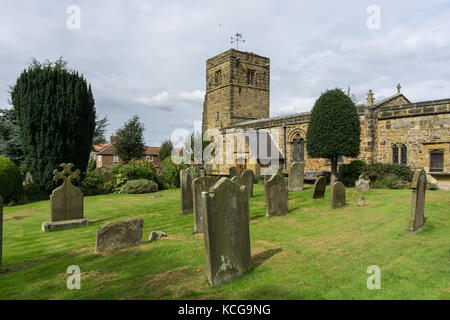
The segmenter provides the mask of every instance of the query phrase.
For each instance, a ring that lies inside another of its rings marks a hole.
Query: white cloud
[[[169,95],[167,91],[163,91],[163,92],[157,94],[149,98],[143,97],[135,98],[134,101],[139,104],[141,104],[151,108],[154,108],[166,111],[172,111],[174,110],[174,106]]]
[[[187,92],[183,91],[178,94],[178,100],[184,102],[202,103],[204,101],[205,91],[199,90],[193,90],[195,91]]]

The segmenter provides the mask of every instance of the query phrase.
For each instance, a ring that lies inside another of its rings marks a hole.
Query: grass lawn
[[[324,199],[312,200],[312,188],[309,184],[304,191],[289,193],[290,212],[286,217],[265,218],[263,187],[255,185],[254,197],[250,200],[252,269],[246,276],[232,283],[211,288],[206,278],[203,234],[193,234],[193,214],[180,214],[180,190],[161,191],[162,198],[152,198],[152,194],[138,195],[104,195],[85,198],[85,216],[92,222],[88,227],[42,233],[41,223],[50,219],[49,200],[4,209],[3,271],[0,275],[0,299],[450,299],[450,193],[443,191],[426,191],[425,214],[428,218],[425,230],[413,236],[403,232],[408,228],[411,190],[372,190],[366,193],[366,208],[357,207],[359,195],[352,187],[347,189],[347,207],[331,211],[329,201],[329,186]],[[168,238],[107,254],[94,254],[96,231],[107,222],[144,217],[144,242],[153,229],[167,232]],[[81,267],[81,290],[67,290],[67,268],[70,264]],[[367,269],[372,264],[381,268],[381,290],[370,290],[366,287]]]

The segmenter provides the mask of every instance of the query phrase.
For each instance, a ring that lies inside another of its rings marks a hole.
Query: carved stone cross
[[[399,82],[397,85],[397,89],[399,94],[401,93],[400,90],[401,90],[401,86]]]
[[[79,180],[80,178],[80,171],[78,168],[76,171],[72,171],[74,164],[70,163],[66,164],[67,163],[63,163],[59,165],[63,168],[63,171],[59,171],[56,168],[53,172],[54,176],[54,180],[57,182],[62,179],[64,184],[68,183],[69,185],[74,180]]]

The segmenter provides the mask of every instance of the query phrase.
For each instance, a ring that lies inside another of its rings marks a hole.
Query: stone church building
[[[277,117],[270,117],[270,59],[251,53],[231,49],[206,61],[206,91],[203,110],[202,130],[217,129],[226,137],[229,132],[244,130],[264,130],[270,133],[280,154],[280,165],[285,169],[294,161],[301,161],[305,163],[305,177],[312,177],[331,171],[330,162],[326,159],[313,159],[308,156],[305,146],[306,134],[310,113],[306,112]],[[416,102],[412,102],[402,94],[400,84],[392,96],[381,101],[375,101],[373,91],[369,90],[366,104],[357,106],[361,125],[361,142],[359,159],[369,164],[376,163],[403,163],[414,169],[423,168],[434,177],[443,188],[450,187],[450,99]],[[247,148],[244,155],[236,156],[235,163],[214,164],[208,169],[214,173],[226,174],[231,166],[236,166],[241,170],[247,167],[253,169],[256,174],[261,174],[261,164]],[[341,163],[347,163],[354,159],[342,158]]]

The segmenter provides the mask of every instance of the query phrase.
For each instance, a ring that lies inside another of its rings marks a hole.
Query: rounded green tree
[[[336,88],[325,92],[317,99],[311,112],[306,137],[306,149],[309,156],[313,158],[326,158],[331,161],[332,181],[335,181],[337,173],[337,164],[339,157],[343,156],[350,157],[357,157],[360,151],[360,122],[356,106],[352,99],[340,89]]]
[[[21,199],[23,194],[22,181],[22,177],[19,168],[9,159],[0,155],[0,195],[3,199],[5,203],[7,203],[12,200],[17,201]]]
[[[73,163],[76,168],[83,172],[86,170],[92,145],[96,115],[91,87],[78,72],[68,69],[64,60],[60,59],[53,63],[48,62],[40,63],[34,60],[27,69],[23,71],[12,88],[11,95],[11,100],[17,115],[21,142],[25,158],[25,163],[34,180],[46,190],[50,191],[57,185],[53,180],[53,171],[62,163]]]

